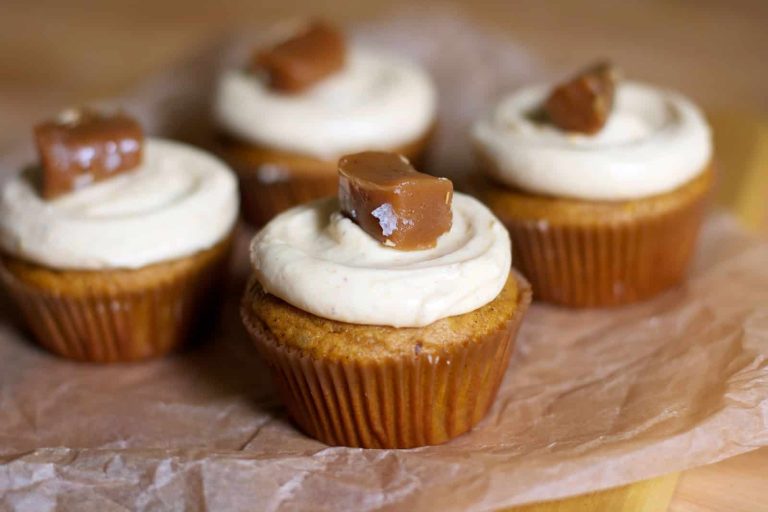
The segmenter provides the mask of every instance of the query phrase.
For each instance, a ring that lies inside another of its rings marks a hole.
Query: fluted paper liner
[[[277,214],[289,208],[309,201],[336,194],[338,189],[337,163],[334,159],[327,161],[279,150],[253,146],[224,134],[219,134],[216,138],[216,152],[234,168],[239,177],[241,197],[241,211],[243,218],[253,226],[262,226]],[[423,163],[427,146],[434,133],[433,126],[423,136],[392,150],[408,157],[418,167]]]
[[[544,212],[539,216],[514,204],[517,194],[504,200],[504,188],[488,180],[479,180],[478,190],[481,197],[494,197],[490,206],[508,229],[512,240],[514,265],[530,280],[536,299],[572,307],[601,307],[622,305],[647,299],[682,282],[686,276],[708,200],[709,174],[707,170],[707,176],[699,178],[681,193],[674,192],[665,197],[664,208],[636,208],[629,214],[624,204],[616,204],[613,212],[607,203],[600,206],[607,214],[603,217],[593,214],[583,215],[577,210],[568,218],[558,211],[553,219]]]
[[[129,365],[76,365],[34,347],[30,337],[13,325],[9,299],[0,295],[0,413],[0,509],[121,510],[389,510],[461,512],[498,510],[517,504],[584,493],[702,465],[768,445],[768,243],[747,236],[730,216],[716,214],[705,219],[686,284],[633,306],[594,310],[575,310],[533,303],[521,327],[510,364],[489,413],[473,430],[442,445],[405,450],[374,450],[328,446],[305,435],[288,419],[267,369],[241,323],[238,307],[249,269],[247,245],[254,232],[243,232],[235,256],[237,279],[230,282],[216,329],[199,343],[165,358]],[[507,35],[496,33],[433,7],[424,15],[400,14],[389,20],[354,27],[355,37],[424,62],[438,82],[441,126],[431,158],[436,174],[470,168],[472,160],[466,130],[472,119],[508,90],[545,78],[537,61]],[[149,133],[162,134],[207,118],[207,106],[221,63],[223,43],[168,71],[121,105],[138,114]],[[3,155],[0,171],[9,173],[35,158],[31,150],[12,161]],[[247,40],[232,63],[243,62],[254,46]],[[551,70],[550,77],[569,73],[569,69]]]
[[[257,172],[247,172],[239,171],[241,199],[241,210],[243,218],[253,226],[262,226],[277,214],[296,205],[319,198],[336,194],[338,186],[336,174],[332,171],[325,175],[306,177],[295,176],[287,179],[270,182],[266,182],[258,176]]]
[[[583,225],[549,225],[536,221],[505,220],[513,245],[515,263],[531,282],[537,299],[568,306],[579,307],[614,306],[644,300],[682,282],[686,275],[704,213],[703,199],[676,211],[627,223]]]
[[[58,355],[75,360],[106,363],[135,361],[164,355],[181,344],[205,315],[205,307],[212,305],[211,297],[224,272],[231,243],[230,238],[213,248],[174,262],[160,264],[137,270],[71,271],[50,271],[42,269],[47,278],[34,280],[28,277],[30,265],[5,256],[0,263],[0,275],[34,337],[45,348]]]
[[[517,306],[511,316],[499,329],[487,336],[461,344],[453,344],[440,351],[424,351],[406,356],[381,358],[376,360],[336,359],[320,359],[281,344],[263,323],[253,315],[250,305],[252,294],[246,291],[242,309],[243,320],[274,376],[277,390],[292,417],[303,430],[313,437],[331,445],[372,448],[406,448],[443,443],[469,430],[483,418],[494,399],[514,347],[514,341],[522,318],[531,300],[530,288],[525,280],[517,276],[519,294]],[[249,287],[258,285],[253,280]]]

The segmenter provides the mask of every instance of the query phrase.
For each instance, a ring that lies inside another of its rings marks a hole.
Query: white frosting
[[[388,150],[416,139],[425,133],[433,122],[436,106],[436,92],[428,75],[417,65],[390,55],[354,48],[349,51],[346,65],[342,70],[322,81],[307,91],[299,94],[283,94],[270,89],[263,78],[241,70],[231,70],[222,75],[215,105],[215,114],[219,125],[225,130],[245,140],[261,145],[330,160],[348,153],[366,150]]]
[[[695,105],[679,94],[631,82],[618,86],[614,108],[604,128],[593,136],[566,132],[549,124],[533,120],[531,115],[542,103],[551,88],[546,86],[526,88],[506,98],[491,112],[474,125],[472,135],[477,146],[494,164],[487,170],[499,181],[534,193],[591,200],[619,200],[651,196],[673,190],[700,174],[711,159],[712,149],[710,129],[703,115]]]
[[[236,181],[232,172],[216,158],[189,146],[164,140],[148,139],[145,145],[143,162],[138,169],[75,191],[51,201],[42,200],[26,173],[20,173],[4,186],[0,200],[0,244],[4,250],[21,258],[55,268],[92,269],[121,268],[135,268],[188,255],[213,246],[227,236],[236,220],[238,205]]]
[[[453,197],[453,223],[450,231],[442,235],[435,248],[418,251],[399,251],[380,244],[338,211],[337,198],[328,198],[294,208],[276,217],[256,235],[251,244],[251,257],[256,276],[266,291],[301,309],[325,318],[357,324],[415,327],[425,326],[439,319],[472,311],[492,301],[504,286],[510,272],[511,248],[507,231],[486,207],[471,197],[457,193]]]

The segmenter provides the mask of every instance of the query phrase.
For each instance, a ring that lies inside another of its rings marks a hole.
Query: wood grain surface
[[[679,476],[678,473],[664,476],[605,491],[591,493],[578,497],[522,506],[511,509],[507,512],[581,512],[585,511],[626,512],[658,512],[667,510],[671,499],[675,491]]]
[[[536,0],[475,0],[450,6],[528,46],[533,53],[557,67],[573,67],[601,55],[610,57],[638,77],[686,92],[711,112],[722,112],[713,117],[724,180],[720,195],[721,203],[736,210],[751,228],[768,234],[768,184],[768,129],[762,120],[768,117],[768,2],[761,0],[718,1],[606,0],[540,2]],[[67,105],[117,94],[226,31],[289,16],[319,14],[345,22],[387,15],[414,3],[407,0],[374,1],[368,0],[294,0],[264,1],[242,0],[157,0],[151,3],[126,0],[0,0],[0,152],[27,137],[33,120]],[[722,462],[657,479],[583,497],[521,508],[525,511],[652,511],[668,509],[675,512],[756,512],[768,510],[768,448]]]

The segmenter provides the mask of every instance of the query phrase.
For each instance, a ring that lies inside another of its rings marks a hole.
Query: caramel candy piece
[[[601,130],[605,124],[613,106],[618,71],[610,63],[601,62],[588,68],[569,81],[558,86],[550,94],[545,104],[545,110],[551,121],[560,128],[564,130],[589,134],[594,134]]]
[[[109,115],[88,110],[74,110],[66,110],[55,119],[38,124],[34,129],[36,144],[42,166],[41,195],[46,199],[52,199],[64,194],[135,168],[141,163],[143,136],[141,127],[136,120],[122,113],[118,113]]]
[[[427,249],[436,246],[438,237],[450,229],[452,222],[451,206],[453,191],[452,182],[445,178],[439,178],[416,171],[405,157],[394,153],[369,151],[345,156],[339,160],[339,198],[342,211],[360,226],[368,234],[385,245],[401,250]]]
[[[333,27],[321,22],[314,22],[292,37],[266,50],[258,52],[253,60],[252,67],[254,71],[263,70],[268,73],[270,88],[287,93],[297,93],[303,91],[342,68],[345,62],[346,52],[344,36]]]

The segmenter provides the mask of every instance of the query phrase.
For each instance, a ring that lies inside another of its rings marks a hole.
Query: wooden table
[[[722,169],[727,169],[719,200],[734,209],[751,228],[768,234],[765,206],[768,201],[768,127],[760,120],[768,117],[768,2],[761,0],[728,1],[627,1],[593,0],[588,2],[475,0],[465,7],[455,4],[467,15],[504,31],[555,66],[568,67],[602,56],[609,56],[637,77],[683,90],[713,113]],[[157,0],[151,3],[110,0],[42,0],[28,1],[0,0],[0,152],[26,137],[32,121],[68,105],[117,94],[215,36],[232,29],[294,15],[319,14],[346,22],[386,13],[413,2],[398,0],[379,3],[360,0],[273,1],[233,0],[210,2],[203,0]],[[515,509],[529,511],[619,510],[693,512],[711,511],[746,512],[768,510],[768,448],[720,463],[583,497]]]

